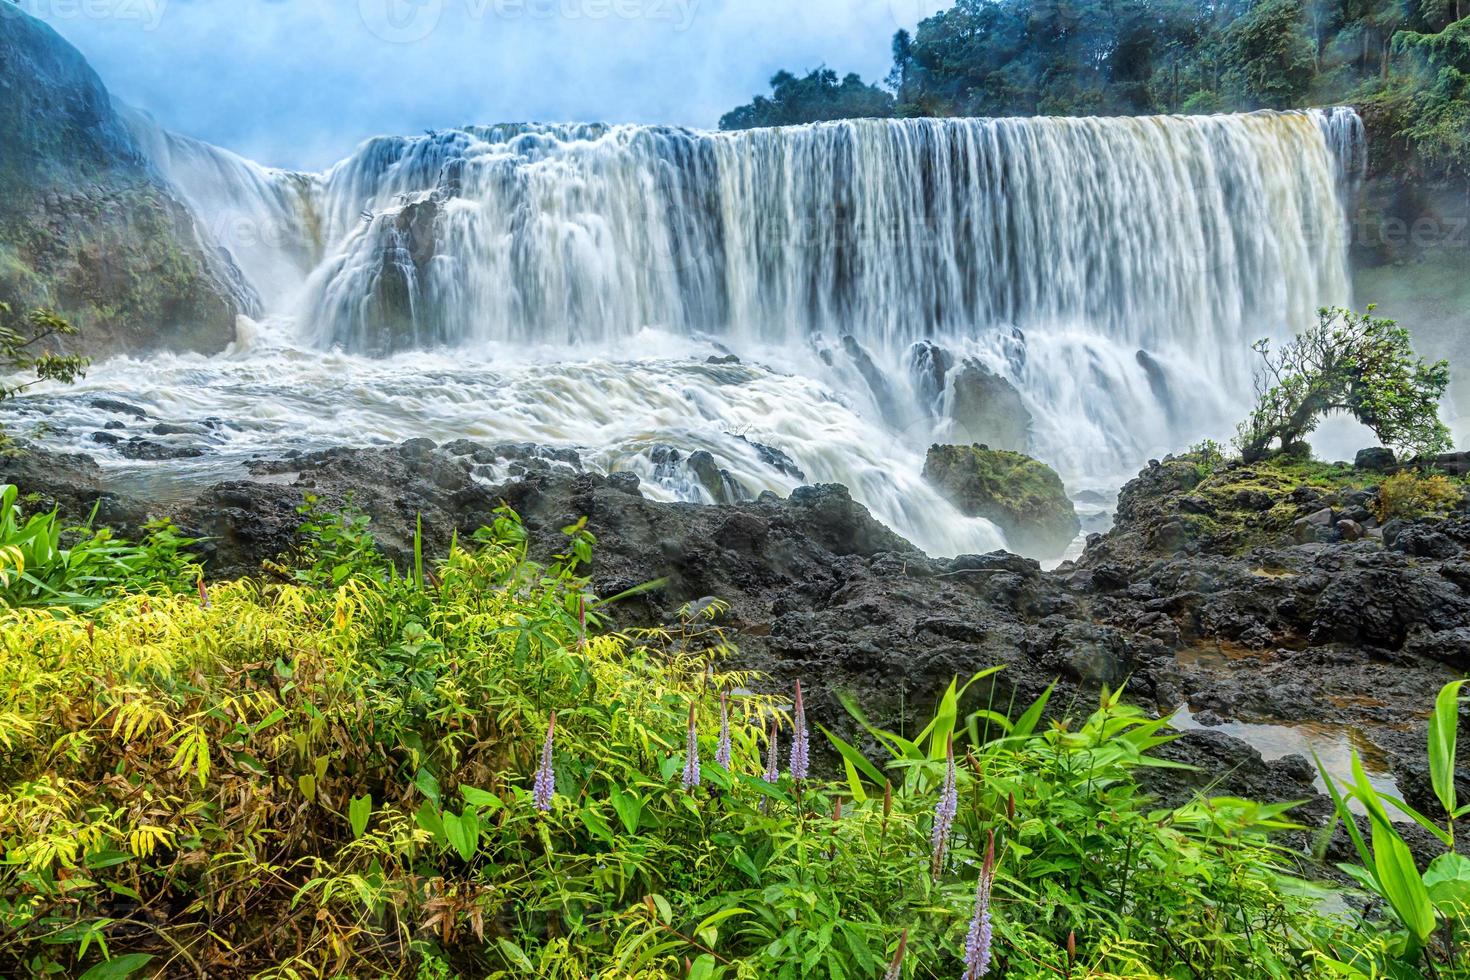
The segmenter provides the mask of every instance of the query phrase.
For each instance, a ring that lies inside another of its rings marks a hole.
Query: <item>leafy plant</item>
[[[1317,764],[1335,805],[1335,821],[1342,821],[1362,864],[1339,866],[1366,889],[1381,898],[1399,929],[1387,936],[1383,949],[1390,974],[1395,964],[1426,964],[1432,975],[1446,975],[1438,971],[1464,966],[1463,931],[1470,918],[1470,859],[1455,851],[1455,822],[1470,813],[1470,803],[1460,805],[1455,784],[1456,746],[1461,691],[1466,681],[1455,681],[1444,686],[1437,696],[1429,721],[1428,755],[1432,789],[1445,814],[1443,827],[1402,800],[1380,792],[1371,784],[1355,751],[1352,783],[1340,786]],[[1390,806],[1438,838],[1446,848],[1421,874],[1407,842],[1391,818]],[[1369,834],[1365,837],[1347,804],[1354,799],[1366,810]],[[1334,961],[1338,967],[1356,970],[1349,976],[1370,976],[1357,964]]]

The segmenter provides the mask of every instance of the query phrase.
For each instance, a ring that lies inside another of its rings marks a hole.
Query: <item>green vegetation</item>
[[[727,669],[717,603],[691,610],[677,629],[608,634],[580,570],[595,543],[581,524],[568,528],[565,552],[546,568],[527,559],[525,531],[509,511],[444,558],[399,574],[372,549],[361,518],[308,511],[309,543],[287,575],[185,588],[170,554],[109,584],[88,581],[101,601],[86,608],[10,607],[0,619],[0,972],[9,975],[129,976],[703,978],[958,977],[988,954],[992,975],[1023,977],[1371,977],[1416,961],[1395,931],[1325,914],[1271,838],[1290,808],[1221,797],[1158,810],[1134,779],[1169,733],[1110,691],[1087,716],[1065,721],[1045,697],[1013,718],[983,703],[991,668],[943,693],[930,724],[909,738],[854,717],[880,759],[830,735],[844,777],[793,779],[790,746],[804,743],[804,714],[761,690],[763,679]],[[8,523],[0,547],[24,534]]]
[[[1023,552],[1048,556],[1060,555],[1076,536],[1081,527],[1073,505],[1059,476],[1051,467],[1023,453],[980,446],[932,445],[926,456],[923,477],[941,490],[965,515],[985,517],[1002,528],[1013,545]]]
[[[864,82],[853,72],[839,81],[835,72],[829,69],[815,69],[802,78],[781,70],[770,79],[772,97],[756,95],[751,103],[732,110],[719,120],[721,130],[737,130],[848,118],[886,118],[895,114],[895,100],[891,93]]]
[[[1386,163],[1423,177],[1470,177],[1470,15],[1459,0],[1233,0],[1224,4],[1197,0],[1081,0],[1065,3],[1030,0],[960,0],[921,22],[915,32],[899,31],[893,39],[894,66],[886,81],[897,97],[892,112],[902,116],[1100,115],[1230,111],[1340,104],[1360,105],[1374,131],[1407,145],[1412,151]],[[855,105],[829,97],[790,103],[780,122],[799,122],[845,116],[886,115],[867,100]],[[741,122],[767,100],[759,99],[725,118]],[[871,88],[850,75],[854,88]]]
[[[1456,785],[1456,745],[1463,680],[1444,685],[1435,701],[1428,728],[1428,760],[1432,788],[1444,814],[1443,826],[1399,799],[1380,793],[1372,785],[1355,750],[1352,757],[1354,782],[1340,788],[1317,760],[1320,774],[1335,803],[1336,818],[1346,829],[1362,864],[1340,866],[1368,891],[1379,898],[1400,927],[1383,937],[1389,976],[1415,975],[1413,967],[1422,961],[1447,967],[1442,976],[1464,975],[1454,968],[1462,961],[1463,930],[1470,915],[1470,858],[1455,852],[1455,821],[1470,813],[1470,805],[1458,805]],[[1389,813],[1390,806],[1435,836],[1445,849],[1420,872],[1408,845]],[[1347,804],[1350,799],[1363,805],[1370,831],[1366,839]]]
[[[1467,489],[1463,482],[1458,483],[1441,474],[1421,474],[1411,471],[1404,471],[1387,477],[1379,487],[1373,510],[1375,517],[1381,524],[1393,519],[1416,519],[1431,516],[1443,516],[1463,506]]]
[[[11,372],[34,375],[34,379],[16,384],[0,383],[0,401],[13,398],[35,384],[49,380],[70,384],[83,375],[88,362],[80,356],[63,354],[43,345],[47,341],[73,335],[77,332],[69,323],[50,310],[34,310],[19,323],[11,323],[11,308],[0,301],[0,368]],[[9,439],[0,428],[0,452],[12,448]]]
[[[1341,308],[1320,310],[1318,323],[1273,353],[1266,339],[1254,345],[1265,363],[1256,378],[1258,406],[1240,428],[1236,444],[1247,461],[1261,459],[1275,443],[1280,451],[1293,450],[1328,414],[1344,411],[1372,430],[1383,444],[1427,456],[1450,448],[1450,433],[1439,417],[1439,403],[1449,385],[1449,367],[1444,360],[1429,365],[1414,355],[1407,330],[1388,319],[1373,317],[1371,305],[1365,315]]]

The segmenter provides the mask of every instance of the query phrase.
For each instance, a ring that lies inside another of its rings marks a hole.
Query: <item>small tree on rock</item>
[[[1408,331],[1389,319],[1374,317],[1372,305],[1363,315],[1343,308],[1320,309],[1318,323],[1274,352],[1268,339],[1253,344],[1265,363],[1256,374],[1257,408],[1239,428],[1237,444],[1247,462],[1265,457],[1276,442],[1283,451],[1302,441],[1328,414],[1344,411],[1372,430],[1382,443],[1416,455],[1442,452],[1450,446],[1450,432],[1440,419],[1438,407],[1450,381],[1447,361],[1428,363],[1414,356]]]

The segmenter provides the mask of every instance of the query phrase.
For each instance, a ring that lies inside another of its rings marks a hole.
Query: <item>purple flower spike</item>
[[[728,709],[728,700],[726,692],[722,691],[720,696],[721,716],[721,722],[719,738],[715,759],[716,763],[728,770],[731,764],[732,754],[731,736]]]
[[[953,745],[953,734],[947,738],[946,755],[946,773],[942,789],[936,806],[931,837],[932,851],[931,874],[937,878],[943,867],[949,841],[957,811],[957,799],[956,768]]]
[[[696,703],[691,700],[689,715],[686,745],[686,761],[682,778],[682,785],[685,790],[691,791],[699,786],[701,781],[701,774],[698,750],[698,739],[696,723]]]
[[[904,929],[901,935],[897,949],[888,969],[884,976],[884,980],[901,980],[902,964],[905,956],[908,936],[908,930]]]
[[[790,772],[794,780],[801,780],[807,777],[809,769],[809,746],[805,720],[804,705],[801,685],[799,679],[795,685],[794,712],[794,732],[790,758]]]
[[[779,780],[778,735],[777,724],[774,717],[771,722],[769,732],[766,770],[763,777],[766,782],[775,785]],[[770,797],[763,797],[760,804],[760,809],[763,814],[768,811],[770,803]]]
[[[552,765],[553,757],[553,745],[556,715],[552,712],[548,726],[539,769],[536,773],[533,794],[535,808],[544,812],[550,810],[555,792],[555,776]]]
[[[995,866],[994,833],[992,829],[989,836],[984,862],[977,886],[975,910],[966,940],[963,980],[978,980],[987,974],[991,960],[992,928],[990,913],[991,890],[994,882]]]

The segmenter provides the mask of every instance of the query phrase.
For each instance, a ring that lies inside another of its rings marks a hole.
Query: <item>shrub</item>
[[[75,328],[53,311],[43,309],[30,312],[19,324],[8,323],[12,312],[10,306],[0,301],[0,366],[9,372],[33,375],[33,380],[16,384],[0,384],[0,402],[15,397],[39,382],[53,380],[68,384],[84,374],[88,361],[80,356],[63,354],[46,347],[37,348],[45,342],[76,334]],[[0,450],[12,450],[9,438],[0,429]]]
[[[1381,524],[1395,518],[1408,519],[1442,515],[1453,511],[1464,503],[1465,487],[1440,474],[1423,475],[1410,471],[1402,471],[1386,478],[1380,486],[1373,507],[1374,515]]]

